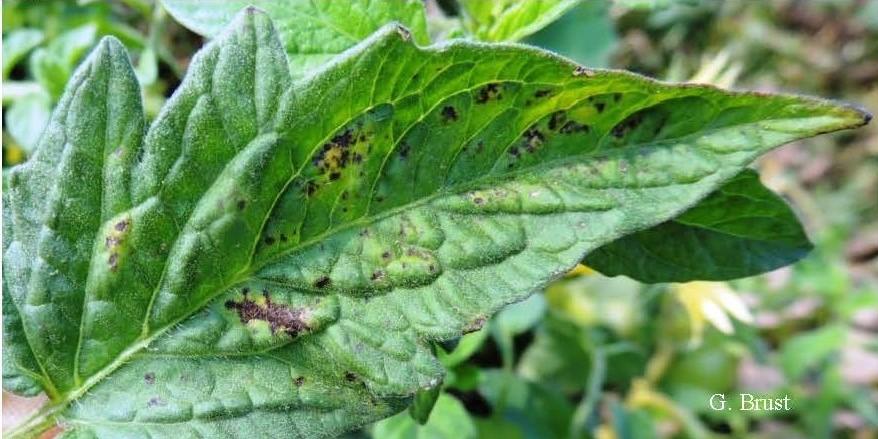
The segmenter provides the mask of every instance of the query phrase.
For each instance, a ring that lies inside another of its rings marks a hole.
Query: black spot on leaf
[[[542,145],[545,140],[544,134],[536,128],[530,128],[524,133],[523,137],[525,140],[525,144],[524,146],[527,151],[532,153]]]
[[[629,116],[624,120],[615,126],[611,131],[611,133],[614,137],[619,138],[623,137],[631,131],[637,128],[643,121],[644,112],[638,112]]]
[[[326,276],[322,276],[315,281],[314,286],[317,288],[324,288],[330,285],[331,285],[331,280],[330,278]]]
[[[566,120],[566,114],[562,111],[557,111],[552,114],[548,123],[549,130],[556,130],[563,125]]]
[[[312,163],[320,172],[330,175],[331,180],[334,173],[338,173],[350,163],[351,157],[351,147],[356,140],[357,136],[351,129],[346,129],[329,140],[312,158]],[[335,179],[339,178],[336,175]]]
[[[310,181],[305,182],[303,186],[303,192],[308,196],[310,196],[314,194],[318,188],[318,185],[312,180],[308,180]]]
[[[573,74],[575,76],[582,76],[589,77],[593,76],[594,73],[590,70],[586,68],[581,66],[578,66],[574,69]]]
[[[582,124],[577,123],[573,121],[569,121],[560,129],[560,133],[567,134],[582,132],[588,133],[590,129],[588,125]]]
[[[446,106],[441,109],[441,114],[443,121],[447,123],[452,122],[458,120],[458,114],[456,109],[452,106]]]
[[[147,372],[144,376],[144,382],[149,385],[151,385],[155,383],[155,374],[152,372]]]
[[[168,404],[161,398],[157,396],[155,396],[150,398],[147,402],[147,407],[150,408],[160,406],[164,406]]]
[[[479,89],[476,98],[476,103],[480,104],[484,104],[493,99],[500,99],[498,83],[489,83]]]
[[[110,266],[110,270],[114,272],[117,271],[118,267],[118,258],[119,258],[118,254],[114,252],[115,253],[111,253],[108,259],[108,265]]]

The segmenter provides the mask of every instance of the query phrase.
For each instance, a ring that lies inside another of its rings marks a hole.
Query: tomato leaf
[[[174,18],[188,28],[206,37],[215,37],[244,6],[252,5],[261,8],[272,18],[289,56],[290,69],[293,76],[299,77],[326,63],[335,56],[360,42],[388,22],[397,21],[408,28],[417,44],[429,43],[423,4],[422,0],[386,0],[378,2],[362,0],[354,0],[342,2],[329,0],[162,0],[162,4]]]
[[[518,41],[544,28],[580,3],[582,0],[533,0],[527,1],[505,0],[490,1],[474,0],[461,0],[465,28],[479,40],[492,42],[507,41]]]
[[[45,37],[42,31],[36,29],[22,28],[11,32],[6,36],[2,40],[3,55],[2,60],[2,80],[6,80],[17,63],[22,59],[32,50],[38,46],[43,42]]]
[[[646,230],[629,235],[602,247],[586,256],[584,263],[606,275],[624,275],[647,283],[670,282],[682,282],[694,280],[726,280],[756,275],[794,263],[808,254],[812,246],[795,214],[783,200],[760,183],[758,173],[746,169],[704,200],[678,217]]]
[[[438,386],[444,373],[430,345],[477,329],[504,304],[520,301],[606,243],[673,218],[740,173],[758,154],[795,139],[865,124],[868,115],[848,107],[805,97],[726,92],[712,87],[669,85],[624,72],[589,70],[542,51],[521,46],[460,42],[425,48],[413,44],[411,31],[389,24],[306,81],[292,82],[283,46],[267,16],[250,7],[194,57],[184,81],[145,133],[138,81],[121,43],[105,38],[72,78],[31,160],[6,172],[3,272],[11,325],[3,339],[16,354],[4,359],[4,374],[21,378],[8,388],[28,392],[40,384],[52,402],[20,432],[57,420],[73,435],[98,438],[287,435],[329,437],[403,410],[416,392]]]

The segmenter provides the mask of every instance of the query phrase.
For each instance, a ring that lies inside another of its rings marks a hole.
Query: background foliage
[[[507,308],[485,327],[439,352],[450,373],[425,426],[415,422],[420,406],[351,436],[387,438],[699,437],[878,437],[878,129],[875,124],[857,131],[803,141],[770,154],[757,164],[764,183],[785,196],[797,209],[817,249],[800,263],[762,276],[726,283],[644,285],[622,277],[608,278],[583,267],[527,301]],[[553,50],[588,66],[622,68],[673,81],[691,80],[764,91],[792,91],[858,102],[868,108],[878,108],[878,2],[863,0],[765,1],[590,0],[564,8],[558,20],[524,41]],[[116,35],[130,49],[144,93],[148,117],[153,117],[178,84],[202,38],[176,23],[164,9],[147,0],[3,2],[3,166],[21,161],[32,148],[72,70],[102,35]],[[711,411],[707,404],[710,394],[742,392],[771,397],[789,395],[793,402],[791,411]],[[457,2],[428,3],[431,18],[461,11]],[[486,38],[504,38],[501,27],[485,33]],[[456,32],[433,25],[431,32]],[[4,393],[4,408],[14,407]],[[11,411],[4,409],[4,426]]]

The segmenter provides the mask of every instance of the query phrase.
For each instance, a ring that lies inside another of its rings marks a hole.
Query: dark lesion
[[[241,301],[227,300],[224,307],[237,313],[242,324],[247,324],[251,321],[256,320],[266,321],[270,327],[273,335],[279,331],[294,337],[311,329],[307,319],[310,314],[310,309],[303,307],[291,307],[284,304],[273,302],[270,295],[267,291],[263,291],[264,304],[260,304],[245,291]]]
[[[442,107],[441,115],[443,122],[448,123],[453,122],[458,120],[459,116],[457,109],[453,106],[449,106]]]
[[[497,100],[501,98],[500,88],[498,83],[489,83],[479,89],[476,96],[476,104],[484,104],[492,100]]]

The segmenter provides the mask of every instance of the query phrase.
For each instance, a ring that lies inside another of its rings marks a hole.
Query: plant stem
[[[56,414],[65,406],[50,403],[43,407],[26,420],[8,432],[4,432],[3,437],[10,439],[29,439],[38,438],[43,433],[57,425]]]

